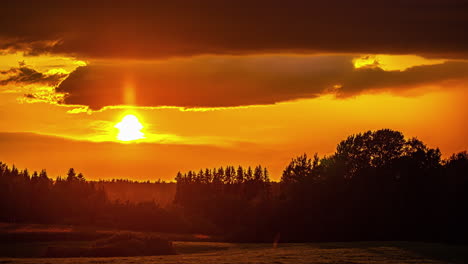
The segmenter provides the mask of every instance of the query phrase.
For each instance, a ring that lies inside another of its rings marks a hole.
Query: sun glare
[[[143,125],[139,122],[138,118],[134,115],[129,114],[124,117],[121,122],[117,123],[114,127],[120,130],[117,136],[117,139],[123,141],[130,141],[134,140],[143,139],[144,137],[144,133],[140,131],[143,129]]]

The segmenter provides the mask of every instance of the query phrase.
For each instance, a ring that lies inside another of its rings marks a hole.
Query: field
[[[366,242],[332,243],[290,244],[279,244],[276,248],[270,244],[237,244],[213,242],[194,242],[183,241],[174,243],[178,255],[165,256],[131,257],[107,258],[0,258],[0,263],[49,264],[76,263],[88,264],[109,263],[210,263],[333,263],[383,263],[387,264],[400,263],[466,263],[468,254],[466,246],[454,246],[426,243],[392,242]],[[25,243],[23,247],[35,248],[40,247],[42,243]],[[8,249],[4,247],[2,251]]]
[[[205,263],[295,263],[382,263],[386,264],[401,263],[468,263],[468,245],[452,245],[432,243],[412,242],[379,242],[303,243],[253,244],[214,242],[215,238],[199,235],[189,235],[152,233],[154,235],[172,240],[176,255],[125,257],[90,258],[86,257],[78,258],[41,258],[49,247],[63,246],[68,247],[80,247],[92,245],[96,240],[122,233],[122,230],[107,230],[68,226],[48,225],[0,224],[0,263],[49,264],[76,263],[88,264],[111,263]],[[149,233],[124,231],[137,236],[147,236]]]

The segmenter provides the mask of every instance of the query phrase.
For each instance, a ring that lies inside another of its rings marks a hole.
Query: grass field
[[[71,247],[80,247],[92,245],[98,239],[111,236],[123,230],[107,230],[67,226],[27,224],[0,224],[0,263],[57,264],[77,263],[88,264],[111,263],[156,263],[185,263],[189,264],[200,263],[206,264],[213,263],[289,263],[293,264],[306,263],[331,263],[335,264],[354,263],[376,263],[393,264],[416,263],[420,264],[429,263],[468,263],[468,246],[413,242],[353,242],[331,243],[280,243],[276,247],[272,244],[240,244],[216,242],[215,238],[200,235],[151,233],[172,241],[177,255],[135,257],[81,258],[38,258],[45,255],[47,248],[60,246]],[[137,236],[150,234],[141,232],[133,232]]]
[[[81,263],[85,264],[112,263],[193,263],[274,263],[278,264],[285,263],[376,263],[394,264],[399,263],[468,263],[468,247],[464,246],[448,245],[429,243],[397,242],[366,242],[291,244],[280,244],[275,248],[270,244],[237,244],[213,242],[174,242],[178,255],[139,257],[99,258],[0,258],[0,263],[49,264]],[[9,250],[5,247],[29,247],[30,250],[40,248],[41,242],[10,245],[4,245],[3,250]]]

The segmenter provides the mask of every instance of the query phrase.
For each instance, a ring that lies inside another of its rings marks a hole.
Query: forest
[[[50,178],[46,171],[32,172],[0,163],[0,222],[14,223],[66,224],[92,226],[120,229],[178,233],[198,233],[212,235],[227,241],[252,242],[354,241],[359,240],[402,240],[467,243],[468,228],[468,153],[464,151],[444,158],[438,148],[431,148],[416,138],[405,138],[401,132],[388,129],[382,129],[352,135],[341,141],[333,154],[325,156],[303,154],[293,158],[284,170],[279,182],[271,181],[268,169],[259,165],[255,167],[229,166],[176,173],[174,201],[162,204],[152,199],[135,201],[110,198],[104,182],[87,181],[84,175],[71,168],[65,177]],[[147,185],[175,184],[157,182]]]

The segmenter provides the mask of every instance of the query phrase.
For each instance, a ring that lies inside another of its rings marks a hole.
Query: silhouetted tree
[[[454,154],[444,161],[439,149],[429,147],[416,138],[406,139],[402,133],[388,129],[353,134],[337,145],[336,153],[320,158],[316,153],[311,159],[306,154],[293,158],[283,171],[280,183],[270,181],[268,170],[260,165],[246,168],[230,166],[177,173],[175,187],[174,204],[165,209],[154,202],[137,202],[109,200],[102,184],[131,184],[140,185],[163,184],[146,182],[138,183],[127,180],[117,180],[94,182],[87,181],[82,173],[78,173],[71,167],[65,179],[58,177],[54,180],[48,178],[46,170],[30,172],[0,162],[0,221],[54,224],[77,224],[98,225],[115,228],[136,229],[155,231],[200,232],[222,235],[231,240],[246,241],[270,241],[280,232],[282,241],[369,240],[423,240],[465,242],[468,234],[468,155],[466,151]]]

